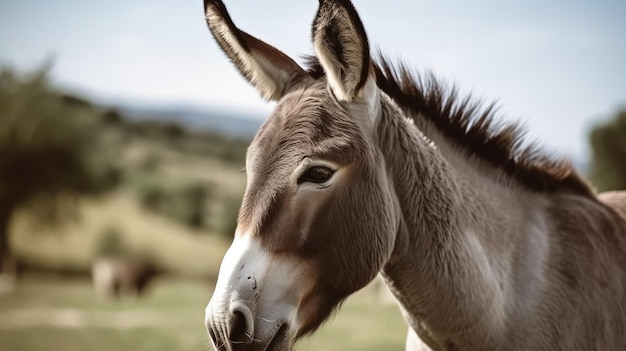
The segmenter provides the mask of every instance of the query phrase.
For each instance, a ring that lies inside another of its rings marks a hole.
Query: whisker
[[[261,342],[261,340],[259,339],[255,339],[250,335],[248,333],[244,332],[245,335],[254,342]]]
[[[237,341],[229,340],[231,344],[244,344],[247,342],[243,341]]]
[[[277,320],[274,319],[274,320],[267,319],[262,317],[256,317],[256,319],[260,319],[261,320],[269,323],[273,323],[277,321]]]
[[[206,344],[206,348],[209,350],[217,350],[213,347],[215,347],[212,341],[210,340],[208,340],[204,343]]]
[[[226,342],[221,343],[223,344],[217,345],[216,350],[217,351],[221,350],[226,343]]]
[[[228,335],[226,328],[224,325],[220,325],[219,328],[219,333],[222,338],[224,341],[220,346],[219,349],[221,349],[225,346],[228,351],[231,351],[232,349]]]

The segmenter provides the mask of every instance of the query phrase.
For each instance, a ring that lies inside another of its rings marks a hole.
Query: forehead
[[[273,162],[278,163],[289,162],[306,157],[319,158],[340,163],[347,163],[354,159],[363,148],[364,144],[361,131],[356,118],[350,115],[346,107],[329,94],[325,84],[315,84],[308,88],[292,92],[280,100],[271,116],[263,125],[251,145],[248,156],[253,163]]]

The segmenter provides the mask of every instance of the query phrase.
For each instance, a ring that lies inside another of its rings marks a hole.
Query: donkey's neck
[[[397,196],[401,218],[394,253],[381,273],[398,299],[408,324],[434,349],[452,349],[453,345],[461,349],[496,349],[499,342],[495,336],[504,334],[506,314],[512,307],[506,305],[507,296],[511,291],[512,262],[518,259],[519,240],[528,240],[528,235],[540,232],[539,228],[526,228],[527,224],[536,221],[521,221],[537,212],[524,204],[530,195],[496,180],[495,176],[477,176],[490,169],[482,169],[478,161],[474,166],[467,158],[452,156],[455,148],[443,139],[437,141],[437,147],[413,125],[399,115],[394,106],[385,104],[378,126],[380,148],[384,156]],[[528,272],[537,272],[529,266]]]

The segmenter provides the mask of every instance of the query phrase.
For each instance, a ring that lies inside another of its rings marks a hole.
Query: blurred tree
[[[595,126],[590,133],[590,141],[592,152],[592,156],[589,176],[592,182],[599,191],[626,189],[626,109],[621,109],[609,122]]]
[[[107,226],[102,232],[99,240],[96,245],[96,252],[99,257],[120,257],[126,254],[126,250],[123,238],[124,236],[122,232],[115,226]]]
[[[102,147],[106,133],[103,118],[92,105],[78,98],[65,96],[54,90],[48,83],[46,67],[31,73],[19,74],[9,69],[0,69],[0,274],[8,269],[11,256],[8,237],[10,219],[16,209],[26,206],[34,206],[40,219],[48,223],[60,219],[59,205],[67,196],[77,195],[98,194],[117,182],[117,172],[108,156],[110,148]]]

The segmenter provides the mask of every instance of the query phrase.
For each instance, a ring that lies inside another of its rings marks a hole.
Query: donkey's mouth
[[[278,330],[267,346],[263,351],[287,351],[291,350],[291,343],[287,336],[288,327],[287,324],[283,324]]]

